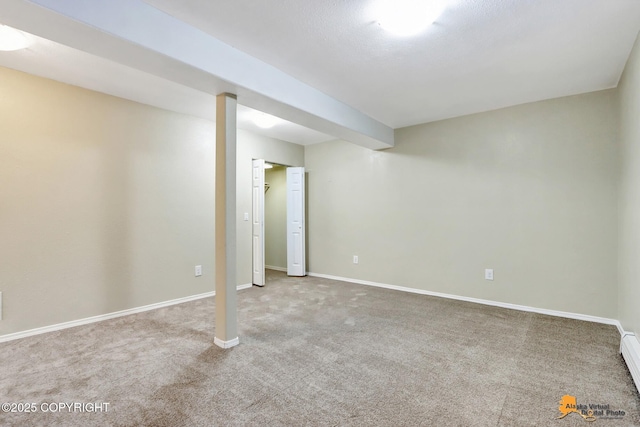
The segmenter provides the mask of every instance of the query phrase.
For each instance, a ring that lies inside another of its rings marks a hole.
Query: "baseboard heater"
[[[637,389],[640,391],[640,343],[634,334],[629,333],[625,333],[622,338],[620,347],[620,351],[627,365]]]

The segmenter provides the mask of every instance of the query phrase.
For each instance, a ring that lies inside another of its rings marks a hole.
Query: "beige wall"
[[[213,251],[213,123],[200,119],[171,113],[7,69],[0,68],[0,245],[0,289],[3,293],[3,319],[0,323],[0,334],[8,333],[106,313],[213,290],[211,255]],[[195,264],[203,264],[205,275],[195,279],[193,272]]]
[[[287,268],[287,247],[286,224],[286,167],[277,166],[272,169],[267,169],[265,173],[265,180],[271,185],[268,191],[265,195],[265,264],[269,266],[283,268]]]
[[[619,233],[620,239],[619,315],[622,325],[626,330],[633,331],[640,337],[640,40],[638,38],[619,85],[620,114],[621,160],[620,223]]]
[[[169,112],[0,67],[0,290],[3,294],[3,318],[0,322],[1,335],[117,311],[206,292],[213,291],[214,211],[214,154],[215,124],[209,121]],[[251,157],[261,157],[293,164],[303,164],[303,147],[238,131],[238,284],[251,282],[250,226],[242,220],[241,212],[250,212]],[[194,267],[197,263],[203,265],[203,277],[194,278]]]
[[[310,271],[452,294],[605,317],[617,317],[617,185],[618,151],[616,137],[615,90],[551,100],[396,130],[396,147],[379,153],[340,141],[307,146],[305,152],[308,181]],[[495,281],[484,281],[484,268],[495,269]],[[359,255],[359,265],[352,264],[352,255]]]

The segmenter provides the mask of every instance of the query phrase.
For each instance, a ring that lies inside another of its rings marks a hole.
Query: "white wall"
[[[274,168],[266,170],[265,179],[271,186],[265,195],[265,264],[272,267],[287,268],[286,204],[286,167],[276,166]]]
[[[214,290],[214,162],[215,126],[213,122],[162,110],[0,67],[0,290],[3,294],[3,318],[0,322],[0,335],[12,333],[207,292]],[[250,223],[242,221],[242,212],[251,212],[251,159],[259,157],[290,164],[302,165],[304,161],[303,147],[239,130],[238,138],[238,284],[251,282]],[[203,277],[194,278],[194,267],[197,263],[203,265]]]
[[[396,130],[396,147],[378,153],[341,141],[306,146],[305,154],[309,191],[309,258],[313,272],[524,305],[606,317],[617,316],[617,197],[618,155],[615,92],[611,90],[541,102]],[[495,281],[484,281],[484,268],[495,268]],[[352,264],[352,255],[359,255],[359,265]]]
[[[620,207],[620,257],[619,314],[622,325],[626,330],[635,332],[636,336],[640,336],[640,39],[638,39],[626,66],[623,76],[618,87],[620,103],[621,174]]]

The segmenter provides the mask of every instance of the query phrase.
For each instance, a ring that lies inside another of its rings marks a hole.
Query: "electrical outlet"
[[[353,262],[354,264],[358,264],[359,263],[359,259],[357,255],[354,255],[353,258]]]
[[[493,269],[485,269],[485,280],[494,280],[494,273]]]
[[[195,276],[197,277],[202,276],[202,266],[200,265],[196,265],[195,268]]]

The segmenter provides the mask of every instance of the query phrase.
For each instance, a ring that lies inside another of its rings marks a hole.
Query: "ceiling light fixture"
[[[442,13],[446,6],[446,0],[379,0],[376,4],[376,14],[377,20],[381,27],[393,34],[399,36],[410,36],[415,35],[423,31],[434,22]]]
[[[256,111],[252,119],[253,121],[258,127],[266,129],[271,128],[277,124],[282,120],[266,113]]]
[[[23,32],[8,26],[0,24],[0,51],[13,51],[25,48],[29,46],[29,41]]]
[[[272,164],[266,163],[264,165],[265,170],[266,169],[272,169],[274,166]]]

